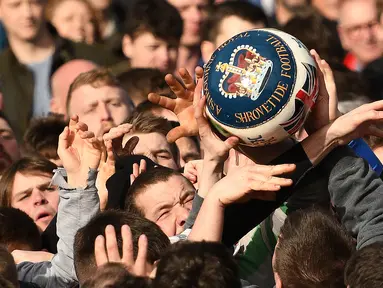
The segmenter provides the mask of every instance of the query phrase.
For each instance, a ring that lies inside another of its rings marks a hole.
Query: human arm
[[[64,169],[60,168],[57,170],[54,178],[54,183],[59,186],[59,194],[60,198],[57,216],[57,234],[59,238],[57,246],[58,253],[54,256],[50,262],[31,263],[27,262],[21,263],[17,266],[20,280],[35,283],[42,287],[67,287],[78,282],[74,271],[73,252],[74,237],[78,229],[83,227],[91,218],[99,212],[99,199],[95,185],[98,165],[101,157],[101,148],[100,144],[91,132],[87,131],[87,126],[79,121],[77,117],[73,117],[70,122],[69,127],[66,127],[59,138],[59,144],[58,153],[63,162]],[[68,182],[63,178],[67,173]]]

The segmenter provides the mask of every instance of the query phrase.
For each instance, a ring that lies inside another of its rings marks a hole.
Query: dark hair
[[[137,257],[138,247],[138,239],[140,235],[145,234],[148,239],[148,250],[147,257],[148,261],[152,263],[160,258],[161,254],[170,244],[169,239],[156,224],[140,216],[121,211],[108,210],[97,215],[85,226],[77,231],[74,242],[74,263],[77,276],[80,283],[81,284],[92,276],[96,271],[96,266],[94,252],[94,242],[98,235],[105,235],[105,229],[107,225],[113,225],[116,231],[118,246],[121,254],[122,245],[121,228],[125,224],[129,225],[132,232],[134,256]]]
[[[343,228],[329,212],[318,208],[309,208],[311,209],[299,210],[288,215],[280,232],[279,241],[275,251],[275,261],[274,270],[278,273],[284,287],[299,287],[303,288],[314,287],[326,288],[330,287],[344,287],[343,274],[346,263],[355,249],[352,240]]]
[[[176,288],[186,287],[205,288],[230,288],[241,287],[239,276],[238,269],[233,257],[223,244],[212,242],[186,242],[182,241],[172,245],[164,256],[160,259],[157,269],[156,276],[153,282],[155,288],[165,288],[169,287]]]
[[[331,63],[342,63],[344,55],[344,51],[340,43],[335,27],[328,24],[322,16],[312,10],[311,12],[304,16],[296,16],[289,21],[283,26],[283,30],[299,39],[308,49],[315,49],[321,57]]]
[[[133,110],[132,116],[125,122],[132,124],[132,128],[131,133],[142,133],[146,134],[153,133],[158,133],[166,136],[173,127],[170,121],[162,117],[158,117],[147,113],[138,113]],[[178,149],[175,143],[169,143],[174,161],[177,163],[178,157]]]
[[[31,155],[38,154],[44,158],[58,160],[59,158],[57,153],[59,136],[63,131],[67,123],[61,115],[51,115],[47,117],[36,118],[31,121],[29,127],[24,135],[24,147],[27,153]]]
[[[19,286],[17,272],[15,263],[13,258],[6,248],[0,245],[0,275],[4,280],[8,281],[17,287]],[[4,287],[5,286],[0,286],[0,287]]]
[[[154,92],[163,95],[169,96],[174,95],[164,79],[165,78],[165,74],[159,70],[155,69],[147,68],[135,68],[123,73],[118,75],[118,79],[128,95],[136,105],[148,99],[148,93]]]
[[[18,209],[7,207],[0,207],[0,245],[4,246],[11,252],[14,250],[22,250],[37,251],[41,250],[41,237],[38,228],[34,222],[27,214],[22,211]]]
[[[127,18],[125,29],[125,34],[129,35],[133,40],[139,35],[145,32],[151,33],[155,36],[167,42],[173,42],[178,46],[183,32],[183,21],[178,10],[166,1],[164,0],[141,0],[135,2],[132,6],[129,15]]]
[[[173,176],[180,176],[184,178],[182,174],[172,169],[166,167],[158,166],[146,171],[138,176],[130,187],[126,195],[124,203],[124,210],[139,215],[144,216],[143,212],[136,204],[136,197],[150,186],[154,185],[161,182],[165,182],[169,180]],[[186,177],[184,181],[187,181]]]
[[[215,42],[217,36],[220,32],[220,28],[222,21],[226,18],[231,16],[235,16],[240,18],[246,21],[256,24],[260,22],[264,24],[266,28],[268,25],[267,17],[261,8],[247,2],[243,1],[228,1],[223,3],[214,5],[211,8],[208,14],[208,16],[202,28],[202,40],[205,41]]]
[[[149,287],[150,280],[146,278],[141,277],[137,277],[130,274],[122,264],[118,263],[108,263],[103,266],[98,268],[97,273],[91,278],[86,281],[81,287],[86,288],[96,288],[123,287],[127,287],[142,288]]]
[[[11,207],[12,197],[12,192],[14,181],[15,176],[18,172],[24,175],[40,175],[45,174],[53,176],[53,170],[57,169],[57,166],[55,164],[44,158],[36,156],[31,157],[26,157],[22,158],[15,162],[9,167],[5,170],[0,181],[0,206]]]
[[[383,242],[378,242],[365,247],[354,253],[350,260],[348,262],[346,266],[345,273],[345,285],[351,288],[378,288],[382,287],[383,281],[383,274],[381,270],[383,263]]]

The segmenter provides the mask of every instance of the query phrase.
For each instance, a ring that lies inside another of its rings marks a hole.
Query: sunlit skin
[[[23,211],[31,217],[41,231],[44,231],[56,214],[58,209],[59,198],[57,186],[50,185],[52,175],[42,174],[31,175],[29,174],[22,174],[18,172],[15,176],[12,191],[12,195],[11,206]]]

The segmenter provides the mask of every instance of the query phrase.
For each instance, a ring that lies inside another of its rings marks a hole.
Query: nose
[[[178,207],[176,214],[177,220],[176,218],[177,227],[178,227],[182,228],[181,232],[182,231],[184,226],[186,222],[187,217],[188,219],[189,212],[185,207],[182,206]],[[177,230],[179,230],[178,228]]]
[[[103,104],[99,105],[99,113],[101,121],[110,121],[111,119],[111,114],[107,104],[105,103],[101,103]]]
[[[169,48],[164,45],[164,46],[159,49],[157,56],[158,62],[160,66],[161,67],[156,67],[159,68],[161,71],[161,69],[168,68],[167,66],[169,62],[170,56],[170,48]],[[165,66],[167,67],[162,67]]]
[[[31,6],[32,4],[28,1],[23,1],[22,8],[24,9],[22,9],[24,16],[30,17],[31,15],[32,9],[31,11]]]
[[[36,188],[35,188],[32,193],[33,201],[34,205],[37,206],[44,205],[48,203],[47,199],[45,197],[44,193],[38,189]]]
[[[191,15],[190,19],[195,23],[199,23],[202,22],[202,18],[203,18],[202,12],[198,6],[196,5],[192,7]]]

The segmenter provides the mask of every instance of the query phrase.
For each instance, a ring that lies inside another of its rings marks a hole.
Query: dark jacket
[[[3,109],[5,114],[9,119],[17,138],[21,140],[32,116],[34,85],[33,73],[24,65],[19,62],[9,47],[0,54],[0,91],[3,95]],[[119,59],[109,54],[102,46],[91,46],[81,43],[75,43],[61,38],[57,38],[56,43],[56,49],[53,58],[51,72],[52,75],[60,66],[69,61],[75,59],[84,59],[92,61],[100,65],[109,67],[117,63]]]

